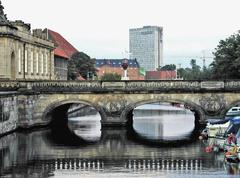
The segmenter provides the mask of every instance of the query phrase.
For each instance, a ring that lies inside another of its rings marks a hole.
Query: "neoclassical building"
[[[32,80],[51,80],[55,79],[54,72],[54,43],[48,39],[47,30],[36,29],[32,31],[30,24],[27,24],[22,21],[9,21],[3,11],[4,7],[2,6],[0,0],[0,79],[19,80],[25,79]]]

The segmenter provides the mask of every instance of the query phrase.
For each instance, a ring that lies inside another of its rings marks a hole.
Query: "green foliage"
[[[162,67],[161,68],[162,71],[172,71],[176,70],[176,65],[174,64],[169,64],[167,65],[166,65]]]
[[[211,68],[202,67],[204,68],[201,71],[201,67],[198,65],[197,64],[195,59],[192,59],[190,62],[191,68],[184,68],[186,69],[182,68],[178,69],[177,73],[179,78],[181,78],[185,80],[206,80],[211,78]]]
[[[213,53],[215,57],[213,63],[211,64],[213,72],[213,78],[216,79],[239,79],[240,77],[240,31],[236,34],[232,35],[228,38],[220,41],[218,46],[217,47],[215,52]]]
[[[191,67],[189,78],[191,80],[197,79],[201,79],[201,70],[200,72],[201,67],[198,65],[197,64],[195,59],[191,59],[190,63]]]
[[[105,81],[112,80],[121,80],[121,75],[120,75],[116,73],[105,73],[101,78],[101,80]]]
[[[71,59],[69,60],[68,67],[68,79],[71,80],[76,80],[76,78],[80,75],[85,79],[92,78],[95,74],[96,76],[95,59],[90,58],[88,55],[82,52],[76,52],[76,53],[72,55]]]
[[[212,71],[211,67],[208,67],[208,68],[204,66],[201,73],[201,79],[203,80],[207,80],[212,79]]]

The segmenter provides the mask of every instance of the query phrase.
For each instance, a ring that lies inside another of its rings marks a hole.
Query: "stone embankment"
[[[0,93],[0,136],[3,134],[10,132],[16,129],[17,128],[18,114],[17,100],[17,96],[13,93],[9,92],[4,92],[6,93],[1,92],[3,93]]]

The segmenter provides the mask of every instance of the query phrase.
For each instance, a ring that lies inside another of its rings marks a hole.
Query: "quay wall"
[[[0,93],[0,135],[10,132],[16,129],[17,129],[18,121],[18,100],[16,95],[7,93]]]

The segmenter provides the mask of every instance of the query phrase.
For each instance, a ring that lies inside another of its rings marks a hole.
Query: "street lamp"
[[[129,80],[129,77],[127,75],[128,61],[129,60],[125,58],[124,60],[123,58],[122,64],[123,65],[121,65],[124,71],[124,76],[123,74],[122,80]]]

